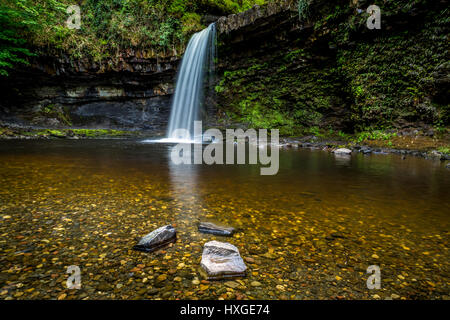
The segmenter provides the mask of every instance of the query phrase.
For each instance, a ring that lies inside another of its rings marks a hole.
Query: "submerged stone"
[[[198,226],[198,230],[203,233],[207,233],[216,235],[225,236],[232,236],[235,231],[235,229],[231,227],[227,227],[215,224],[211,222],[200,222]]]
[[[161,248],[167,245],[176,241],[176,230],[170,225],[166,225],[155,230],[145,236],[140,240],[138,244],[133,247],[134,250],[147,252],[151,252]]]
[[[215,241],[205,243],[202,255],[201,266],[206,272],[209,280],[216,280],[226,278],[238,277],[245,276],[246,270],[247,268],[239,253],[239,251],[233,244]]]

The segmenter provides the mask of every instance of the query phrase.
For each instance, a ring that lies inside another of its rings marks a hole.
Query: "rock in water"
[[[176,230],[170,225],[166,225],[155,230],[145,236],[140,240],[138,244],[133,247],[134,250],[142,251],[147,252],[151,252],[161,248],[168,244],[176,241]]]
[[[215,241],[205,243],[202,255],[201,265],[208,275],[208,280],[216,280],[226,278],[245,276],[245,273],[247,268],[239,253],[239,250],[232,244]]]
[[[337,149],[333,152],[336,154],[348,154],[348,155],[352,153],[353,152],[349,149],[345,148],[339,148],[341,149]]]
[[[217,225],[211,222],[201,222],[198,226],[198,230],[203,233],[207,233],[216,235],[225,236],[232,236],[235,231],[235,229],[231,227],[228,227]]]

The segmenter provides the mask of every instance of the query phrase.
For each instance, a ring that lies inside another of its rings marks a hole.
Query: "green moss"
[[[56,137],[65,137],[66,135],[63,131],[57,130],[47,130],[48,134],[49,134]]]
[[[434,98],[435,89],[433,72],[448,60],[448,10],[442,10],[430,0],[400,2],[390,0],[383,3],[383,18],[387,21],[403,21],[408,18],[408,24],[413,24],[413,18],[403,15],[414,7],[420,7],[426,14],[415,18],[418,22],[407,29],[397,25],[393,27],[386,23],[382,32],[367,30],[366,23],[368,15],[365,11],[358,13],[355,6],[348,5],[348,1],[339,1],[325,5],[326,10],[313,7],[314,1],[300,1],[299,6],[308,8],[308,20],[314,21],[314,32],[307,40],[292,43],[290,51],[279,51],[263,57],[264,62],[251,60],[238,68],[224,71],[216,90],[222,110],[228,117],[227,121],[268,128],[279,128],[283,133],[292,134],[314,132],[316,127],[323,131],[330,123],[337,126],[332,129],[343,130],[347,133],[362,132],[357,139],[371,138],[378,139],[376,131],[395,127],[402,123],[425,123],[444,128],[448,126],[449,107],[446,103]],[[315,43],[319,42],[323,45],[325,41],[336,50],[328,52],[322,48],[318,53]]]
[[[71,127],[72,123],[67,109],[65,109],[65,110],[60,107],[55,106],[54,104],[49,104],[51,105],[44,106],[41,110],[41,114],[48,118],[51,117],[57,118],[59,120],[64,124]]]
[[[309,127],[318,127],[323,119],[323,113],[341,100],[339,96],[338,75],[330,59],[323,62],[331,68],[325,70],[310,62],[314,54],[304,49],[296,49],[287,53],[279,52],[263,63],[253,60],[247,61],[247,66],[239,69],[224,71],[216,90],[219,97],[219,103],[223,105],[224,111],[231,122],[240,122],[255,128],[279,129],[281,135],[296,135],[307,132]],[[302,72],[298,73],[298,65],[302,66]]]
[[[128,137],[135,136],[140,133],[132,131],[127,131],[108,129],[54,129],[36,129],[34,130],[30,130],[17,132],[17,135],[33,136],[40,137],[46,137],[69,138],[75,136],[87,138],[100,138],[123,137]]]
[[[439,146],[438,151],[444,154],[449,155],[450,153],[450,146],[446,146],[444,147],[440,147]]]
[[[337,58],[339,71],[348,82],[348,91],[353,94],[352,113],[352,119],[360,130],[373,125],[380,127],[393,124],[402,119],[408,121],[422,121],[429,124],[448,123],[448,106],[432,102],[433,86],[433,79],[432,74],[438,66],[448,61],[448,44],[447,40],[448,26],[447,10],[433,11],[431,7],[423,17],[423,25],[419,27],[414,26],[406,30],[398,27],[393,28],[388,32],[369,34],[365,37],[359,37],[353,46],[340,48]],[[362,15],[341,23],[334,33],[335,42],[345,45],[352,36],[352,32],[365,33],[364,21],[367,15]],[[411,9],[413,1],[401,3],[397,1],[388,1],[383,7],[383,15],[385,19]]]
[[[108,137],[129,136],[134,134],[132,133],[134,132],[109,129],[71,129],[67,131],[71,131],[75,134],[78,135],[92,138],[101,137]]]
[[[357,133],[354,138],[353,141],[360,143],[364,142],[368,140],[389,140],[392,138],[397,136],[397,132],[387,132],[380,130],[376,130],[372,131],[368,131]]]

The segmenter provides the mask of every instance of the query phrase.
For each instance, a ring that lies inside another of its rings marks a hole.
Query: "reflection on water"
[[[259,165],[174,165],[170,163],[170,145],[118,140],[104,141],[16,141],[0,142],[0,252],[0,298],[86,298],[101,299],[158,298],[223,298],[298,299],[343,297],[348,299],[398,296],[408,298],[448,298],[448,269],[449,191],[450,181],[449,172],[442,163],[412,157],[404,160],[394,155],[354,155],[345,158],[321,151],[285,150],[280,151],[280,170],[276,176],[261,176]],[[199,267],[203,243],[214,239],[230,242],[238,247],[249,269],[248,276],[233,283],[219,282],[199,283],[202,279]],[[145,254],[132,251],[137,238],[168,222],[177,228],[179,236],[175,245],[155,254]],[[238,228],[239,232],[231,239],[197,233],[198,220],[215,220]],[[78,264],[82,271],[82,290],[74,291],[65,289],[65,267]],[[383,288],[374,292],[366,288],[366,268],[373,264],[381,266]],[[253,287],[254,280],[263,285]]]
[[[202,207],[202,200],[200,191],[197,185],[198,166],[192,165],[175,165],[170,159],[170,153],[173,146],[170,146],[168,153],[168,170],[170,179],[170,194],[178,205],[178,209],[182,213],[180,219],[178,219],[177,224],[182,224],[187,221],[190,224],[196,224],[197,217],[195,213],[198,209]]]

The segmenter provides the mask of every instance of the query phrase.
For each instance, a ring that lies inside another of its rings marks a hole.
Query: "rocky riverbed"
[[[283,150],[280,155],[280,173],[263,180],[252,166],[235,167],[173,167],[168,164],[168,146],[144,146],[124,141],[86,142],[82,146],[66,141],[45,142],[45,146],[31,141],[17,142],[13,145],[0,144],[0,173],[2,177],[0,192],[0,298],[5,299],[427,299],[449,299],[448,248],[449,213],[448,196],[449,177],[447,170],[418,158],[402,159],[395,155],[373,156],[354,155],[350,160],[335,158],[332,154],[311,150]],[[231,243],[238,249],[247,268],[245,276],[217,281],[207,280],[201,261],[205,244],[214,240]],[[132,249],[142,236],[167,223],[177,229],[177,241],[153,253],[138,252]],[[212,220],[237,229],[231,238],[199,232],[198,222]],[[383,285],[380,290],[369,290],[366,285],[369,265],[380,265]],[[68,290],[67,266],[78,265],[81,271],[81,290]]]

